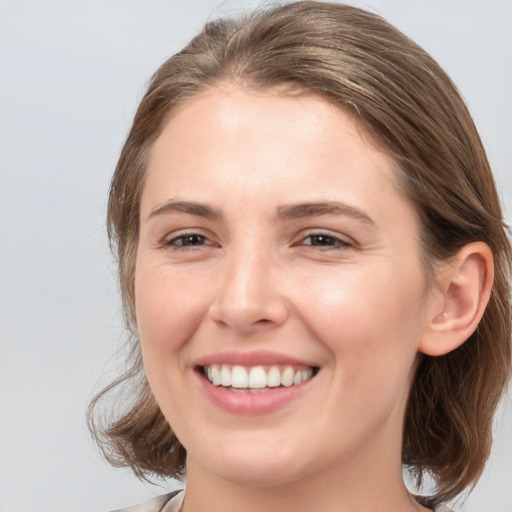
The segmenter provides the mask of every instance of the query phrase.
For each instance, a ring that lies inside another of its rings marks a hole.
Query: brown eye
[[[191,234],[189,235],[184,235],[176,238],[171,241],[174,245],[188,246],[192,246],[203,245],[206,241],[206,237],[196,234]]]
[[[165,246],[172,248],[179,249],[199,247],[207,245],[212,245],[208,238],[206,236],[196,233],[186,233],[179,236],[173,238],[165,242]]]
[[[338,248],[342,249],[345,248],[350,247],[350,243],[337,237],[331,235],[319,233],[320,234],[312,234],[303,239],[303,244],[315,247],[330,248]]]
[[[336,245],[336,239],[333,237],[326,235],[313,235],[309,237],[308,237],[310,241],[309,245],[318,246],[332,246]]]

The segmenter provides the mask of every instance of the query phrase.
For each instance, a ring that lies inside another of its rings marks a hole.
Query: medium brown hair
[[[511,251],[493,178],[480,138],[469,113],[454,84],[434,60],[417,45],[378,16],[350,6],[306,0],[257,12],[241,19],[212,21],[180,52],[168,59],[154,75],[137,111],[112,180],[108,206],[108,234],[119,265],[119,278],[127,324],[132,334],[129,370],[93,400],[89,413],[90,428],[108,460],[115,465],[129,465],[140,477],[183,475],[186,453],[161,413],[144,376],[134,313],[134,275],[139,226],[139,208],[148,154],[173,109],[204,89],[230,82],[247,88],[266,89],[285,86],[323,96],[327,101],[354,112],[359,122],[394,159],[403,189],[415,204],[422,220],[422,252],[427,270],[432,271],[434,262],[448,259],[467,243],[483,240],[494,252],[495,280],[489,304],[476,331],[459,349],[440,357],[422,356],[416,372],[404,420],[403,461],[419,477],[428,472],[437,484],[437,496],[449,500],[477,481],[489,456],[493,415],[511,373],[511,323],[510,290]],[[100,399],[121,384],[128,385],[127,409],[114,411],[107,424],[95,413]]]

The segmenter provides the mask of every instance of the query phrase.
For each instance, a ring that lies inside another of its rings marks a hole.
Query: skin
[[[413,206],[397,186],[391,158],[377,149],[354,121],[353,116],[312,95],[288,96],[277,91],[257,92],[227,86],[198,94],[175,111],[152,148],[141,203],[140,231],[135,278],[136,316],[148,381],[165,416],[187,451],[187,486],[184,511],[316,510],[321,502],[323,511],[403,511],[426,510],[412,499],[403,484],[401,458],[402,423],[413,371],[431,319],[439,307],[439,297],[429,291],[420,257],[418,216]],[[321,369],[304,393],[274,412],[257,416],[233,414],[219,409],[202,393],[194,366],[199,358],[228,350],[247,351],[269,349],[310,363]],[[292,218],[277,215],[282,206],[314,202],[349,205],[340,211]],[[199,203],[217,210],[218,219],[163,207],[171,201]]]

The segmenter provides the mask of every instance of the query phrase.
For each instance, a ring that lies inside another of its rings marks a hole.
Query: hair
[[[467,242],[483,241],[493,250],[495,279],[489,303],[475,332],[460,348],[440,357],[422,356],[417,368],[404,419],[402,460],[414,473],[419,484],[426,473],[433,477],[438,498],[451,499],[476,483],[489,456],[494,413],[511,374],[511,307],[510,298],[511,250],[492,173],[480,139],[467,107],[449,77],[425,51],[379,16],[350,6],[312,1],[301,1],[255,12],[238,19],[225,19],[209,22],[187,46],[164,63],[153,76],[138,109],[112,179],[108,205],[108,233],[112,249],[117,259],[126,323],[131,335],[128,371],[92,400],[89,411],[89,426],[106,459],[115,466],[130,466],[140,478],[183,476],[186,453],[161,412],[145,378],[134,315],[134,273],[139,230],[139,209],[148,154],[174,109],[202,91],[229,83],[250,89],[263,90],[287,88],[321,96],[329,102],[354,113],[357,120],[394,159],[401,186],[417,208],[421,221],[421,249],[428,275],[435,263],[453,257]],[[97,409],[103,397],[121,385],[130,398],[103,420]]]

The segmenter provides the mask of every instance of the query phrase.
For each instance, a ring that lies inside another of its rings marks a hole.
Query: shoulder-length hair
[[[173,109],[202,91],[229,82],[248,88],[263,90],[276,87],[313,93],[351,112],[393,158],[404,191],[415,205],[421,217],[421,248],[427,276],[437,261],[448,259],[467,243],[482,240],[492,249],[495,267],[495,280],[490,301],[478,328],[461,347],[441,357],[422,356],[411,389],[404,422],[402,460],[419,478],[428,472],[437,484],[438,497],[450,499],[477,482],[489,454],[493,414],[511,373],[511,320],[510,287],[511,251],[491,170],[473,120],[451,79],[426,52],[379,16],[345,5],[305,1],[256,12],[241,19],[212,21],[181,51],[169,59],[155,73],[137,111],[112,180],[108,206],[108,231],[112,248],[116,256],[127,325],[132,334],[130,363],[127,372],[92,400],[88,423],[106,458],[114,465],[128,465],[141,477],[183,475],[186,453],[160,411],[144,375],[134,312],[134,269],[139,230],[139,208],[148,154]],[[99,401],[120,385],[129,395],[124,409],[114,409],[108,420],[96,413]]]

